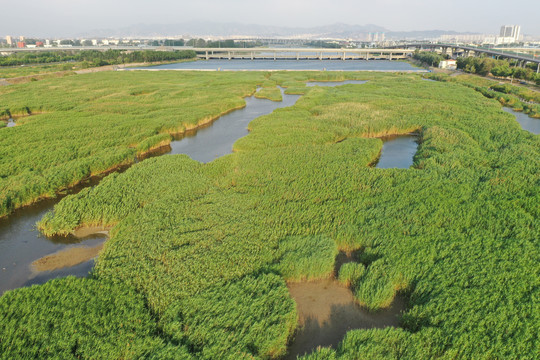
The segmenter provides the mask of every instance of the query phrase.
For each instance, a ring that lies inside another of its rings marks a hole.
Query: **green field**
[[[23,66],[0,67],[0,78],[11,78],[27,76],[36,75],[41,75],[51,73],[63,72],[68,71],[75,69],[80,69],[80,63],[65,63],[61,64],[53,64],[43,65]]]
[[[278,99],[273,84],[287,87],[287,92],[305,94],[293,107],[280,109],[250,123],[251,134],[235,142],[234,153],[203,165],[182,154],[146,159],[120,174],[110,174],[99,185],[63,199],[38,225],[47,234],[65,234],[81,226],[100,225],[114,226],[90,279],[65,279],[7,292],[0,300],[0,358],[185,359],[268,359],[283,356],[296,328],[296,307],[287,290],[286,281],[314,280],[331,276],[337,251],[359,250],[359,264],[343,265],[338,279],[350,286],[358,302],[372,311],[387,307],[398,293],[408,302],[399,328],[350,331],[338,349],[319,349],[305,359],[355,359],[359,358],[416,359],[535,359],[539,354],[540,239],[540,137],[522,130],[512,116],[502,111],[499,102],[457,82],[428,82],[413,74],[279,72],[275,73],[126,72],[94,74],[47,80],[0,89],[0,107],[5,113],[44,112],[24,119],[23,125],[1,131],[0,186],[5,212],[93,174],[115,166],[170,139],[169,133],[180,132],[244,104],[242,98],[261,84],[269,98]],[[411,169],[378,169],[369,166],[379,155],[383,143],[378,136],[418,131],[422,140]],[[336,80],[345,78],[367,80],[366,84],[324,88],[305,88],[305,80]]]
[[[483,94],[484,96],[498,100],[504,106],[510,107],[517,111],[522,111],[526,113],[531,117],[536,118],[540,118],[540,92],[521,86],[517,86],[493,80],[483,77],[471,75],[464,75],[450,76],[446,74],[436,73],[425,75],[425,77],[434,80],[449,82],[455,82],[470,87]]]

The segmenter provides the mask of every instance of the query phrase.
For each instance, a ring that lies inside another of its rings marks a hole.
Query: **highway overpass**
[[[417,49],[427,49],[439,51],[443,54],[448,54],[453,57],[462,56],[477,56],[484,55],[499,59],[508,59],[517,60],[519,65],[523,66],[527,63],[533,63],[537,64],[537,73],[540,69],[540,57],[535,54],[524,54],[515,52],[508,49],[499,49],[478,47],[452,44],[444,44],[414,43],[399,45],[400,48]],[[540,53],[540,49],[538,49],[539,55]]]

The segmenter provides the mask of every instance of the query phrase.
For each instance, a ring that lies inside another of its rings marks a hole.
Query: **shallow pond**
[[[523,112],[519,112],[507,107],[503,107],[503,110],[508,113],[512,114],[516,117],[516,121],[521,125],[522,129],[530,132],[534,134],[540,134],[540,119],[532,118]]]
[[[411,134],[409,135],[398,135],[383,137],[383,145],[381,154],[375,166],[377,168],[410,168],[413,164],[413,159],[418,147],[418,139],[416,135]]]
[[[400,317],[405,308],[405,300],[397,295],[389,308],[375,312],[369,312],[358,305],[351,290],[338,282],[334,277],[329,279],[307,282],[290,283],[288,286],[291,296],[296,301],[299,320],[299,329],[288,349],[288,353],[283,359],[290,360],[295,359],[300,356],[311,352],[318,347],[326,347],[330,346],[334,348],[342,341],[347,331],[358,329],[383,328],[390,326],[399,327]],[[339,273],[339,268],[345,263],[354,261],[353,257],[340,253],[336,259],[335,276]]]

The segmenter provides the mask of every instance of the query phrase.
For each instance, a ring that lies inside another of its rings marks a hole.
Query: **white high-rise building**
[[[519,25],[505,25],[501,27],[499,36],[496,42],[499,44],[510,43],[514,43],[519,41],[520,39],[520,32],[521,30]]]

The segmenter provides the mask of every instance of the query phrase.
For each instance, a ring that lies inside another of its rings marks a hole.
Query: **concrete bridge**
[[[268,60],[395,60],[407,58],[408,55],[412,54],[412,51],[408,49],[331,49],[309,48],[194,48],[193,50],[197,52],[199,58],[206,59],[224,59],[231,60],[235,59],[252,60],[257,60],[261,59]]]
[[[10,48],[0,49],[0,53],[29,52],[56,51],[71,51],[94,50],[103,51],[112,50],[135,51],[149,50],[160,51],[191,50],[195,51],[198,57],[204,59],[242,59],[257,60],[261,59],[272,60],[381,60],[391,60],[404,59],[412,54],[412,50],[408,49],[356,49],[312,48],[200,48],[196,48],[169,46],[168,47],[162,46],[157,47],[153,46],[81,46],[79,47],[66,47]]]

